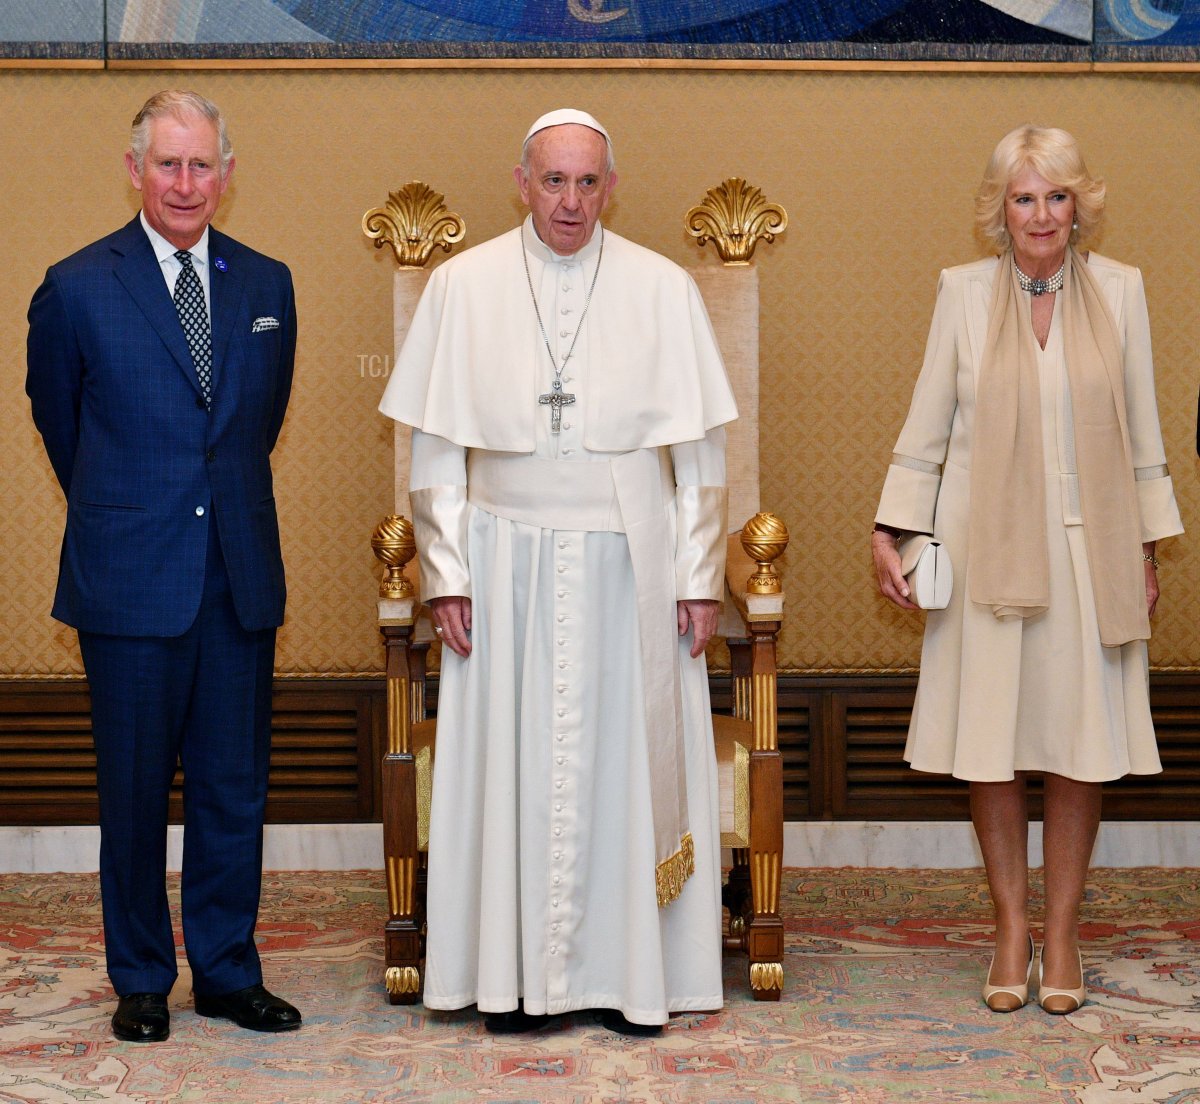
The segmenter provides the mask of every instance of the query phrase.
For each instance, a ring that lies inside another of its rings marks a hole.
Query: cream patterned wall
[[[1161,667],[1200,667],[1200,487],[1193,441],[1200,341],[1200,86],[1193,76],[629,70],[364,70],[13,72],[0,74],[0,175],[0,453],[5,460],[0,492],[0,677],[79,673],[73,634],[48,617],[64,511],[23,395],[25,310],[47,264],[117,227],[137,211],[121,162],[130,117],[148,93],[173,84],[195,87],[220,103],[229,115],[239,165],[217,221],[228,232],[289,263],[295,275],[301,328],[295,392],[275,463],[290,598],[277,661],[282,674],[378,673],[382,664],[373,620],[376,569],[367,541],[391,497],[391,427],[375,410],[391,358],[391,259],[360,235],[360,215],[410,178],[431,183],[466,220],[470,245],[511,227],[521,214],[509,174],[527,123],[549,107],[572,104],[594,111],[615,135],[620,181],[607,221],[618,231],[685,263],[698,255],[682,226],[683,212],[726,175],[744,175],[789,211],[790,228],[773,246],[760,246],[763,505],[784,517],[794,537],[784,563],[789,612],[780,661],[790,671],[888,670],[916,665],[919,622],[884,606],[871,587],[866,543],[875,501],[922,353],[939,268],[975,257],[970,198],[989,151],[999,135],[1026,119],[1066,126],[1080,138],[1092,169],[1110,185],[1109,224],[1102,251],[1143,268],[1150,300],[1164,432],[1189,534],[1161,548],[1163,593],[1150,657]]]

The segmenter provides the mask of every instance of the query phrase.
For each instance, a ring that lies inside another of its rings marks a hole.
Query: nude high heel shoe
[[[1045,1012],[1056,1015],[1070,1014],[1082,1007],[1086,999],[1086,992],[1081,955],[1078,951],[1081,982],[1080,987],[1072,989],[1062,989],[1048,988],[1043,983],[1039,985],[1038,1001]]]
[[[994,963],[995,951],[993,954],[987,977],[982,989],[982,998],[987,1007],[993,1012],[1010,1013],[1024,1006],[1030,999],[1029,989],[1034,970],[1036,958],[1032,935],[1029,935],[1029,964],[1025,983],[1018,985],[997,986],[990,983],[991,969]]]

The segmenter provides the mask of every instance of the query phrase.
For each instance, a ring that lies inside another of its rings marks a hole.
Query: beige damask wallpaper
[[[433,184],[466,219],[471,243],[511,227],[520,215],[510,174],[527,122],[553,105],[585,106],[605,121],[616,141],[620,182],[608,221],[615,229],[685,263],[697,254],[682,228],[682,213],[724,176],[744,174],[789,211],[791,227],[774,246],[761,248],[763,504],[786,518],[794,537],[785,561],[789,616],[780,659],[793,672],[911,668],[918,658],[919,623],[885,607],[871,588],[866,544],[874,503],[918,368],[939,268],[977,255],[971,232],[971,194],[995,139],[1025,119],[1062,125],[1079,135],[1092,168],[1111,185],[1105,253],[1143,267],[1151,306],[1163,427],[1189,534],[1161,548],[1163,593],[1150,657],[1160,667],[1200,667],[1200,499],[1194,441],[1200,331],[1200,86],[1194,76],[586,70],[378,70],[221,72],[7,72],[0,76],[0,403],[0,550],[0,677],[59,675],[80,671],[72,634],[48,618],[64,506],[30,420],[23,390],[25,310],[47,264],[118,226],[137,210],[121,162],[130,117],[148,93],[171,84],[191,84],[220,103],[230,116],[239,165],[217,221],[226,231],[289,263],[295,275],[302,330],[294,396],[275,464],[291,599],[277,659],[284,674],[356,674],[381,669],[373,621],[375,572],[368,536],[391,499],[390,425],[374,411],[390,364],[391,260],[361,237],[360,215],[409,178]]]

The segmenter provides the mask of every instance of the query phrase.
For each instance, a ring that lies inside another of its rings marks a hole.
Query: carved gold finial
[[[391,245],[398,264],[403,267],[424,267],[436,246],[447,252],[465,236],[465,222],[457,215],[447,211],[443,196],[419,181],[412,181],[389,195],[386,205],[369,210],[362,217],[363,234],[374,240],[376,248],[382,248],[385,242]]]
[[[785,524],[773,513],[759,512],[744,525],[741,535],[741,544],[748,555],[756,561],[757,571],[748,580],[747,589],[750,593],[775,594],[781,591],[781,581],[773,563],[786,549],[791,538]]]
[[[728,265],[744,265],[749,263],[760,237],[773,243],[775,235],[786,230],[788,218],[783,206],[766,201],[760,189],[748,184],[742,177],[731,177],[708,191],[702,203],[691,208],[685,216],[686,231],[697,240],[701,248],[712,239],[723,262]]]
[[[379,596],[386,599],[399,599],[411,597],[414,592],[413,584],[403,574],[405,565],[414,557],[416,550],[412,523],[403,516],[393,514],[384,518],[377,527],[371,538],[371,544],[374,554],[386,567],[386,572],[380,584]]]

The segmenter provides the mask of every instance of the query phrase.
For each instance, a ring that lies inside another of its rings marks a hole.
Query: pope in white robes
[[[724,428],[737,412],[709,321],[695,284],[679,266],[606,230],[598,221],[616,182],[609,136],[594,117],[562,109],[540,118],[529,131],[515,180],[531,215],[521,227],[449,260],[433,272],[381,403],[382,412],[413,427],[411,494],[423,594],[443,644],[429,850],[425,1005],[439,1010],[477,1005],[492,1032],[529,1030],[555,1014],[597,1008],[606,1027],[629,1034],[653,1034],[673,1011],[717,1009],[722,1003],[720,875],[716,780],[704,647],[715,629],[726,543]]]

